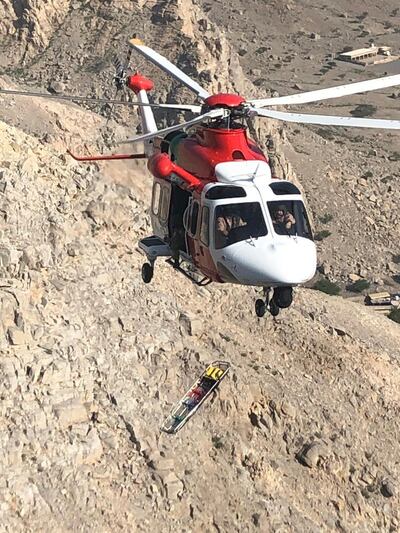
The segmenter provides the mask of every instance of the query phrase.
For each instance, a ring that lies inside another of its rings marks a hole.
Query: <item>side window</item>
[[[207,246],[209,246],[209,208],[207,207],[203,207],[202,212],[201,224],[200,233],[200,239],[202,243],[203,243]]]
[[[168,218],[170,199],[170,190],[168,186],[166,186],[162,188],[161,202],[160,205],[160,219],[165,222]]]
[[[160,183],[156,182],[155,182],[153,187],[152,204],[152,211],[154,215],[158,215],[160,207],[160,203],[161,189]]]
[[[194,201],[192,207],[190,223],[190,232],[193,237],[196,233],[198,217],[199,210],[199,206],[198,202]]]

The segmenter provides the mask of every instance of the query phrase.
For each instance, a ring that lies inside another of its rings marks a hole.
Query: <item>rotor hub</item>
[[[204,100],[205,105],[210,108],[236,108],[240,106],[245,103],[245,99],[241,96],[236,94],[223,93],[219,93],[209,97]]]
[[[126,82],[127,86],[137,94],[142,90],[147,91],[151,91],[154,86],[153,82],[144,76],[137,72],[136,74],[128,76]]]

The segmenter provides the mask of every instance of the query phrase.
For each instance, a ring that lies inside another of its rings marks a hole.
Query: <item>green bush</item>
[[[370,286],[370,282],[365,279],[361,279],[356,281],[348,287],[348,290],[355,292],[361,293],[362,291],[368,289]]]
[[[341,291],[340,287],[326,278],[323,278],[319,280],[314,284],[313,289],[318,290],[327,294],[332,295],[338,295]]]
[[[361,135],[356,135],[353,137],[349,137],[349,139],[351,142],[358,143],[363,143],[364,141],[364,137]]]
[[[361,22],[367,18],[368,16],[368,12],[366,11],[361,14],[355,17],[356,18]]]
[[[317,241],[321,241],[325,238],[331,235],[331,232],[328,230],[323,230],[321,231],[316,233],[314,237],[315,240]]]
[[[372,171],[368,171],[361,176],[361,177],[366,179],[372,177],[373,177],[373,173]]]
[[[377,110],[377,107],[373,105],[369,104],[359,104],[354,110],[350,111],[350,114],[355,117],[369,117],[375,114]]]
[[[217,435],[212,437],[212,442],[213,446],[217,449],[223,448],[224,447],[224,443],[223,442],[222,437]]]
[[[400,161],[400,152],[394,152],[389,156],[389,160],[392,161]]]
[[[334,140],[335,138],[335,134],[332,128],[320,128],[316,130],[316,132],[318,135],[326,140]]]
[[[398,309],[394,309],[389,313],[388,318],[400,324],[400,308],[396,308]]]
[[[319,218],[320,222],[324,224],[326,224],[333,220],[333,215],[329,213],[327,213],[325,214]]]

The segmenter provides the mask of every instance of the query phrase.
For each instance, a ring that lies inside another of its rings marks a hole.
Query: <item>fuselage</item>
[[[170,143],[169,156],[176,166],[196,177],[200,182],[182,201],[187,203],[184,210],[183,223],[185,235],[185,251],[192,259],[197,268],[213,281],[272,287],[297,285],[304,283],[313,277],[316,267],[316,250],[301,193],[292,183],[272,178],[268,159],[248,137],[244,129],[225,130],[202,128],[191,136],[178,138]],[[152,216],[154,233],[166,241],[171,237],[170,217],[164,217],[164,224],[160,223],[161,211],[166,212],[167,205]],[[283,207],[294,216],[296,223],[290,232],[273,222],[274,210],[279,206]],[[178,177],[171,171],[170,186],[155,171],[155,183],[159,182],[165,202],[169,199],[170,203],[169,209],[174,210],[172,189]],[[218,227],[224,217],[226,222],[225,236]]]

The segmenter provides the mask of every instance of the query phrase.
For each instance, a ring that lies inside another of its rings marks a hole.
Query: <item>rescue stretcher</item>
[[[176,434],[197,411],[211,394],[218,386],[229,370],[230,364],[224,361],[215,361],[209,365],[198,380],[194,382],[190,388],[181,399],[175,405],[170,414],[166,419],[161,427],[161,431],[171,434]]]

